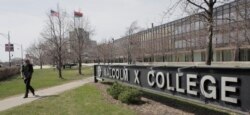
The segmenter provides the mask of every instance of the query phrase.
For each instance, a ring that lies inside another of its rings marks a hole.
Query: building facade
[[[153,27],[149,29],[138,32],[132,35],[123,37],[114,41],[113,46],[113,55],[109,58],[115,62],[126,62],[131,55],[132,61],[146,62],[150,62],[154,61],[161,62],[189,62],[193,61],[198,62],[205,61],[206,55],[206,45],[208,33],[207,26],[205,20],[205,18],[198,14],[204,13],[202,11],[201,13],[185,17],[165,24]],[[214,25],[213,48],[213,61],[250,61],[250,0],[237,0],[230,3],[225,4],[214,9]]]

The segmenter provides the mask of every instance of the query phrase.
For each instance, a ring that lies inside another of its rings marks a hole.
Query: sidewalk
[[[36,95],[39,95],[36,97],[32,96],[31,92],[29,95],[29,98],[23,99],[24,94],[23,94],[13,97],[2,100],[0,100],[0,111],[6,110],[10,108],[18,106],[24,104],[29,103],[35,100],[59,94],[65,91],[73,89],[81,86],[85,84],[93,81],[93,77],[89,78],[88,78],[80,80],[75,81],[61,85],[52,87],[45,89],[36,91]]]

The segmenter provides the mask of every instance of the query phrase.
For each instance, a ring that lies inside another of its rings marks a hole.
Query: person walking
[[[25,59],[25,65],[22,66],[22,70],[24,82],[26,86],[26,89],[25,94],[23,98],[28,98],[29,89],[32,93],[34,97],[35,95],[35,91],[31,85],[30,84],[33,72],[33,65],[29,62],[31,61],[27,59],[26,61]]]

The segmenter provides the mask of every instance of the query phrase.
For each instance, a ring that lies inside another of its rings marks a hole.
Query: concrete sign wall
[[[119,81],[127,83],[133,85],[170,94],[176,96],[197,100],[201,102],[208,103],[242,111],[250,111],[250,68],[224,68],[202,67],[184,67],[186,68],[178,67],[167,67],[163,66],[159,67],[143,66],[120,66],[111,65],[113,66],[101,65],[95,65],[94,70],[95,78],[110,79]]]

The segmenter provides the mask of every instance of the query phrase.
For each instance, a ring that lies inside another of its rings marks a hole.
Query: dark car
[[[68,68],[72,68],[72,66],[76,66],[78,64],[74,63],[67,63],[63,65],[63,67],[64,69],[68,67]]]

